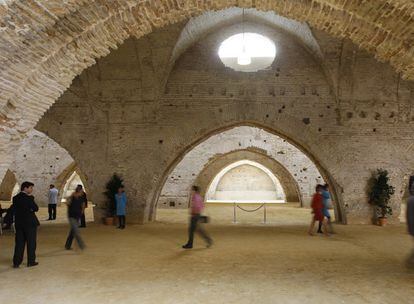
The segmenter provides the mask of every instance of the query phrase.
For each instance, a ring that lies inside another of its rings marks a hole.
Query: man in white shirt
[[[49,219],[47,220],[55,220],[56,218],[56,209],[58,201],[58,191],[52,183],[50,186],[50,187],[48,195],[48,207]]]

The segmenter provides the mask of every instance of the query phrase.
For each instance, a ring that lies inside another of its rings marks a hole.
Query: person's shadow
[[[44,253],[36,254],[40,257],[48,257],[61,256],[74,255],[72,254],[77,251],[72,250],[60,249],[55,249],[57,250],[49,251]]]
[[[170,260],[175,261],[180,258],[184,258],[184,257],[192,255],[197,254],[206,250],[211,250],[210,248],[200,247],[196,248],[188,249],[183,249],[179,248],[180,251],[176,252],[173,254],[169,255],[166,259],[166,260]],[[181,248],[181,245],[180,246]]]

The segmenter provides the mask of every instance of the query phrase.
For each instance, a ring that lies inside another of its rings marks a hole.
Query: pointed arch
[[[0,184],[0,201],[10,201],[12,197],[12,195],[17,183],[17,180],[13,172],[9,170],[7,170],[5,175]]]
[[[156,205],[164,185],[170,175],[184,157],[195,148],[213,136],[238,127],[248,127],[257,128],[283,139],[288,143],[296,148],[309,158],[319,171],[324,181],[325,181],[329,184],[333,199],[336,202],[335,217],[339,222],[346,224],[346,220],[340,187],[336,183],[334,178],[320,160],[310,151],[308,147],[305,147],[293,139],[277,130],[273,127],[265,125],[261,123],[250,121],[247,121],[233,124],[207,132],[195,141],[183,149],[173,161],[168,166],[158,184],[156,190],[149,207],[149,215],[148,220],[155,220]]]

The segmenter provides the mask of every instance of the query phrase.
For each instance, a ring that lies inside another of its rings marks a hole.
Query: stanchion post
[[[233,223],[236,223],[236,203],[234,201],[233,205],[234,207],[233,218]]]

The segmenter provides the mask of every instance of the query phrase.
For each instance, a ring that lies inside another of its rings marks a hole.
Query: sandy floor
[[[245,218],[238,224],[231,224],[232,212],[224,211],[220,220],[219,210],[209,212],[216,217],[207,227],[216,242],[211,249],[205,249],[202,241],[196,237],[195,249],[186,252],[179,247],[185,242],[187,226],[180,222],[186,219],[185,213],[178,212],[174,221],[170,221],[171,211],[162,210],[158,215],[159,222],[145,225],[128,226],[124,232],[113,227],[91,224],[82,233],[88,247],[84,252],[62,250],[68,227],[63,223],[53,223],[43,222],[39,230],[38,249],[39,267],[12,269],[10,265],[13,248],[13,235],[8,233],[0,237],[0,303],[68,303],[72,304],[93,303],[325,303],[413,303],[414,293],[414,274],[404,267],[403,260],[414,245],[403,225],[383,227],[348,225],[335,227],[338,233],[329,238],[319,236],[311,237],[306,234],[309,210],[288,207],[276,209],[270,215],[271,223],[264,225],[260,223],[260,213]]]
[[[287,203],[283,204],[266,205],[266,225],[308,225],[310,218],[310,209],[300,208],[298,203]],[[226,225],[232,225],[234,218],[234,206],[227,204],[222,204],[218,205],[214,204],[207,204],[205,210],[204,214],[210,217],[211,221],[211,224]],[[157,209],[157,221],[169,223],[182,223],[186,224],[188,221],[188,214],[187,210],[167,209]],[[236,207],[236,220],[237,224],[246,225],[264,225],[264,212],[263,207],[253,212],[246,212]],[[260,207],[262,205],[250,204],[239,205],[245,210],[251,211]],[[333,211],[331,210],[332,220],[335,220]]]

